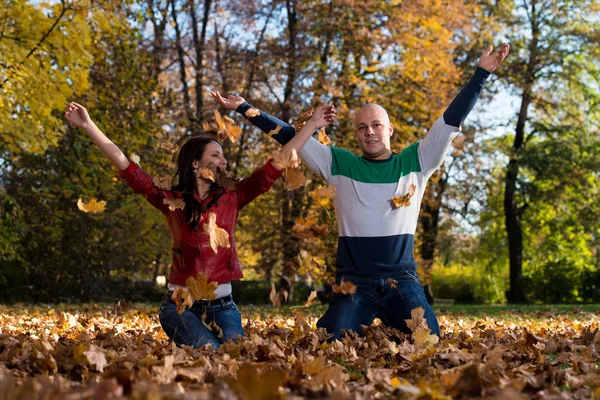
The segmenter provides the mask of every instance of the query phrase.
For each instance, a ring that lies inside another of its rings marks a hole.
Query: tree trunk
[[[184,100],[184,104],[183,104],[186,115],[187,121],[187,126],[190,127],[194,118],[190,107],[190,99],[189,90],[187,82],[186,70],[185,63],[185,56],[183,48],[181,44],[181,33],[179,25],[177,18],[177,14],[174,1],[171,4],[172,17],[174,22],[174,27],[176,35],[176,42],[177,54],[180,72],[180,77],[182,84]]]
[[[204,12],[200,34],[200,36],[198,30],[198,22],[196,12],[195,0],[189,1],[190,7],[190,16],[192,21],[193,35],[193,40],[196,58],[195,69],[195,86],[196,106],[195,121],[192,132],[193,135],[197,135],[201,133],[201,125],[203,117],[203,63],[204,49],[206,38],[206,33],[211,5],[211,0],[204,0]]]

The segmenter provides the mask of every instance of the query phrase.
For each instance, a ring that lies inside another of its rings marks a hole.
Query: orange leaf
[[[309,193],[310,196],[323,206],[327,206],[330,200],[335,198],[336,194],[336,186],[331,186],[327,188],[320,186],[313,191]]]
[[[182,287],[176,287],[171,296],[172,301],[176,304],[178,313],[180,314],[183,313],[186,307],[191,307],[193,303],[193,300],[189,292],[186,288]]]
[[[178,146],[175,144],[170,143],[166,142],[164,142],[160,144],[160,146],[161,148],[171,152],[174,152],[178,150]]]
[[[285,176],[285,180],[284,189],[291,190],[295,190],[303,186],[306,182],[306,177],[302,169],[298,168],[291,168],[285,170],[283,175]]]
[[[314,109],[311,109],[300,114],[297,121],[294,123],[294,127],[296,131],[300,131],[305,124],[312,116],[314,112]]]
[[[319,131],[318,136],[318,141],[324,145],[326,146],[330,144],[331,142],[330,138],[327,135],[325,131],[325,128],[321,128]]]
[[[218,247],[230,248],[229,236],[228,232],[224,229],[217,226],[216,221],[217,217],[216,213],[212,212],[209,215],[209,222],[204,224],[204,232],[209,236],[210,246],[216,254],[218,251]]]
[[[275,129],[274,129],[269,132],[268,131],[268,135],[273,136],[277,134],[282,128],[282,126],[277,125]]]
[[[214,166],[212,163],[208,166],[200,169],[200,176],[204,179],[209,180],[213,182],[215,182],[215,172],[212,170],[217,168],[212,168],[211,169],[211,165]]]
[[[292,150],[283,152],[281,151],[277,151],[272,154],[273,165],[281,169],[294,168],[298,168],[300,165],[300,160],[297,153],[295,149],[290,149]]]
[[[171,190],[172,188],[172,177],[168,175],[164,175],[166,176],[158,177],[154,177],[152,180],[154,186],[162,190]]]
[[[256,117],[260,116],[260,112],[258,109],[254,108],[249,108],[245,113],[245,115],[247,118]]]
[[[409,188],[409,190],[405,195],[397,196],[392,197],[392,201],[394,208],[398,208],[410,205],[411,199],[415,192],[416,188],[415,184],[411,184]]]

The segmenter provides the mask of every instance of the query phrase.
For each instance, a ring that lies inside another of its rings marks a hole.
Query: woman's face
[[[218,167],[225,170],[227,165],[227,161],[224,156],[221,146],[217,143],[212,141],[206,145],[202,157],[199,161],[198,166],[200,168],[205,168],[211,163],[215,164]]]

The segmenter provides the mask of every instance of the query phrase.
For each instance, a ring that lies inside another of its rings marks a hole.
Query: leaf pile
[[[460,398],[536,399],[597,398],[600,394],[600,335],[598,314],[582,313],[571,315],[550,311],[527,315],[512,311],[496,317],[470,318],[462,315],[438,312],[443,336],[438,344],[416,331],[411,337],[376,323],[366,330],[364,338],[352,332],[341,341],[327,342],[325,330],[315,330],[315,322],[324,309],[303,309],[304,314],[287,310],[241,308],[246,336],[239,343],[227,342],[217,350],[178,348],[169,343],[158,322],[157,309],[140,306],[128,309],[120,304],[116,307],[92,305],[84,306],[4,306],[0,308],[0,390],[5,399],[43,397],[50,399],[132,398],[207,399],[236,398],[290,398],[307,397],[441,399]],[[418,330],[425,327],[421,312],[417,309],[408,323]]]

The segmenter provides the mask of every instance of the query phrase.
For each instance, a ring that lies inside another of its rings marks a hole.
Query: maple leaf
[[[81,343],[74,348],[73,352],[73,356],[76,362],[81,365],[88,365],[93,368],[99,372],[103,372],[103,370],[108,364],[106,360],[105,356],[101,349],[94,345],[90,344]]]
[[[173,292],[171,297],[172,301],[176,304],[178,313],[180,314],[183,313],[186,307],[192,307],[193,303],[193,299],[192,299],[191,295],[187,289],[183,287],[176,287]]]
[[[424,312],[425,312],[424,308],[420,306],[411,310],[411,319],[404,320],[410,330],[414,332],[418,328],[428,328],[427,321],[424,317]]]
[[[140,158],[137,154],[133,153],[131,153],[129,159],[133,162],[139,166],[140,164]]]
[[[303,186],[306,182],[306,177],[302,169],[298,168],[291,169],[286,169],[283,174],[285,179],[284,189],[289,190],[295,190]]]
[[[208,283],[208,278],[206,274],[199,272],[194,279],[193,275],[186,280],[186,285],[192,298],[196,301],[204,299],[205,300],[213,300],[216,296],[215,291],[218,287],[218,283],[214,281]]]
[[[183,199],[177,198],[167,198],[163,199],[163,204],[168,205],[168,207],[170,211],[174,211],[177,209],[182,209],[182,211],[185,207],[185,202]]]
[[[328,205],[330,200],[334,199],[336,195],[336,186],[331,186],[327,188],[323,187],[319,184],[318,188],[308,194],[315,200],[324,207]]]
[[[328,232],[328,227],[326,224],[320,225],[316,224],[316,219],[309,217],[305,219],[301,218],[296,219],[294,227],[292,229],[292,234],[296,237],[302,239],[311,239],[317,237],[325,236]]]
[[[216,167],[212,169],[210,165],[208,166],[200,169],[200,176],[204,179],[209,180],[213,182],[215,182],[215,175]],[[215,165],[211,163],[213,166]]]
[[[311,109],[300,114],[297,121],[294,123],[294,127],[297,132],[301,130],[305,124],[312,116],[315,110],[316,109]]]
[[[248,118],[256,117],[260,116],[260,112],[258,109],[254,108],[250,108],[245,112],[245,116]]]
[[[278,125],[277,124],[276,128],[268,132],[268,136],[269,134],[271,137],[277,134],[282,128],[282,126]]]
[[[311,306],[313,301],[317,298],[317,290],[315,290],[310,293],[308,298],[306,302],[303,306],[300,306],[290,307],[290,309],[301,308],[307,308]]]
[[[412,337],[415,344],[420,345],[433,345],[438,343],[439,339],[437,335],[431,334],[431,330],[427,328],[422,327],[418,327],[417,329],[412,331]]]
[[[410,205],[411,199],[415,192],[416,188],[415,184],[411,184],[408,191],[405,195],[397,196],[392,197],[392,201],[394,208],[398,208]]]
[[[162,190],[171,190],[173,185],[172,184],[172,177],[168,175],[165,175],[161,177],[154,177],[152,180],[154,186]]]
[[[232,143],[236,143],[239,137],[242,132],[241,128],[233,125],[234,121],[228,117],[223,118],[217,109],[215,109],[214,112],[216,122],[218,130],[217,131],[219,138],[223,139],[228,138]]]
[[[204,224],[204,232],[209,236],[210,246],[216,254],[218,251],[218,247],[230,248],[229,236],[228,232],[224,229],[218,226],[216,222],[217,217],[216,213],[212,212],[209,215],[209,222]]]
[[[83,201],[82,198],[79,198],[77,203],[78,209],[84,212],[89,213],[94,213],[94,214],[102,212],[105,210],[106,202],[107,201],[98,201],[95,199],[91,199],[86,205]]]
[[[170,143],[166,142],[164,142],[160,144],[160,146],[161,148],[171,152],[175,152],[178,150],[178,146],[175,144]]]
[[[239,179],[235,178],[230,171],[226,171],[219,169],[217,169],[216,183],[220,186],[229,190],[236,191],[238,186]]]
[[[300,165],[300,160],[297,153],[295,149],[292,149],[288,151],[276,151],[271,155],[273,165],[280,169],[294,168],[298,168]]]
[[[339,285],[338,284],[334,284],[332,285],[332,289],[334,293],[351,294],[355,293],[357,289],[357,286],[350,281],[346,281],[342,278]]]
[[[230,389],[233,390],[240,400],[274,400],[286,398],[284,393],[280,391],[280,387],[284,384],[285,378],[285,374],[283,370],[277,369],[270,369],[264,370],[250,364],[242,364],[237,371],[237,375],[235,380],[229,377],[224,378]]]
[[[330,138],[327,135],[325,131],[325,128],[324,127],[320,129],[318,133],[318,141],[322,144],[326,146],[328,146],[331,142]]]

